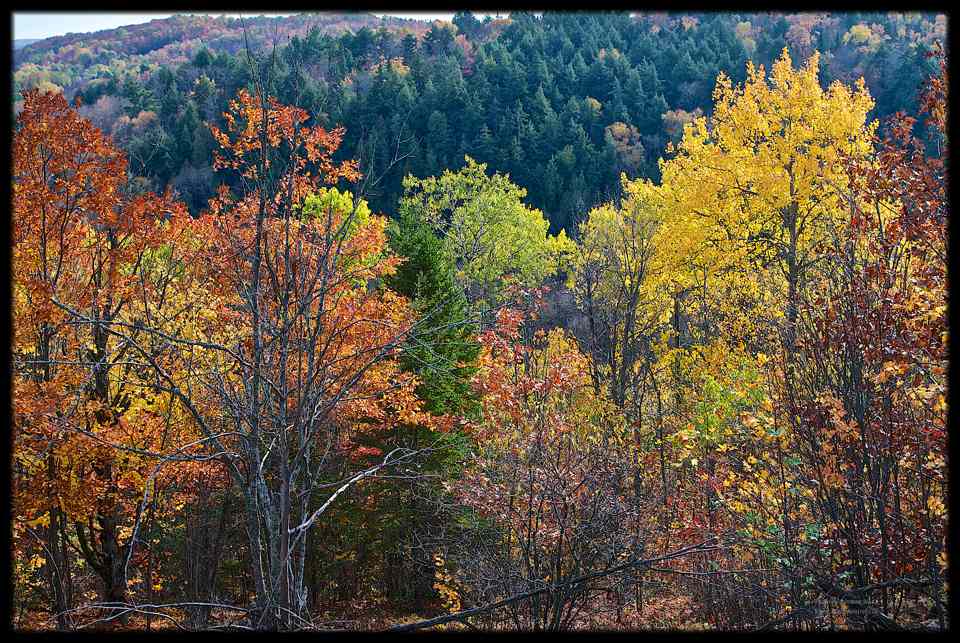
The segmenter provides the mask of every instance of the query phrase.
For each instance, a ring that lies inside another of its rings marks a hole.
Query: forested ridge
[[[539,630],[602,629],[943,631],[950,627],[947,417],[948,78],[945,18],[931,14],[523,13],[481,21],[462,11],[448,24],[336,13],[241,21],[183,16],[95,34],[74,34],[27,45],[15,53],[12,188],[12,626],[29,630]]]
[[[247,20],[248,40],[257,51],[276,49],[269,90],[282,101],[306,108],[319,125],[343,125],[347,131],[340,157],[363,159],[384,178],[366,194],[375,210],[392,211],[401,195],[404,175],[430,176],[463,166],[465,154],[505,174],[528,191],[529,202],[546,213],[552,232],[575,230],[577,214],[620,194],[619,173],[657,179],[666,142],[678,142],[685,123],[711,110],[714,81],[721,70],[742,82],[747,59],[769,66],[785,46],[797,60],[821,52],[822,81],[865,79],[876,104],[869,117],[882,120],[898,111],[914,112],[920,83],[932,70],[925,54],[945,35],[945,16],[919,13],[757,14],[669,14],[583,13],[511,14],[511,18],[478,20],[466,11],[447,24],[356,14],[323,14]],[[133,171],[157,191],[172,184],[194,214],[203,207],[217,185],[210,160],[214,145],[203,123],[220,124],[228,101],[250,80],[240,19],[179,16],[119,30],[53,38],[15,53],[15,89],[56,85],[82,100],[81,113],[113,137],[134,163]]]

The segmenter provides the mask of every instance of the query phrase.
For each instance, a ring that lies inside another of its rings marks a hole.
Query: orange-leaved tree
[[[139,327],[163,307],[161,294],[173,278],[171,237],[188,216],[168,195],[136,194],[127,187],[127,158],[98,130],[69,107],[61,94],[27,91],[15,126],[13,146],[13,288],[14,292],[13,485],[15,537],[42,540],[54,611],[60,627],[66,627],[71,592],[68,531],[74,534],[81,556],[103,581],[103,598],[124,603],[127,595],[127,569],[152,472],[165,449],[179,440],[178,427],[170,424],[170,397],[153,385],[152,366],[168,359],[169,346],[146,340]]]
[[[384,455],[379,463],[358,472],[355,457],[365,432],[403,425],[435,426],[436,420],[423,410],[415,392],[417,378],[401,371],[397,359],[399,347],[416,330],[417,320],[407,300],[382,286],[383,278],[395,272],[399,260],[386,249],[385,218],[372,214],[363,200],[333,187],[339,180],[353,181],[360,177],[354,162],[335,163],[332,159],[344,132],[310,125],[307,111],[281,104],[257,91],[241,91],[226,114],[226,129],[211,128],[220,148],[214,166],[236,175],[239,191],[222,186],[208,208],[194,223],[194,239],[204,239],[204,258],[184,267],[183,279],[208,294],[205,300],[195,302],[201,322],[181,331],[180,342],[196,347],[205,356],[191,362],[189,379],[196,383],[191,393],[204,436],[221,436],[209,445],[225,455],[230,473],[242,497],[256,598],[252,626],[272,629],[302,626],[308,604],[305,571],[310,531],[335,499],[385,467],[414,455],[400,448]]]

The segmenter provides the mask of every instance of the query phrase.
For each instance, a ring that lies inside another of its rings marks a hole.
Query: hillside
[[[274,38],[279,45],[296,35],[305,36],[312,28],[323,34],[339,34],[349,31],[380,28],[421,33],[427,28],[423,22],[387,16],[380,18],[368,13],[330,13],[317,12],[280,17],[261,16],[244,18],[189,15],[184,14],[133,25],[89,33],[75,33],[43,39],[26,41],[18,48],[13,61],[15,71],[32,64],[66,81],[63,87],[69,91],[75,83],[97,77],[103,66],[125,69],[135,69],[139,66],[178,65],[191,59],[202,46],[215,53],[224,52],[236,55],[244,45],[244,26],[251,45],[258,50],[273,45]]]
[[[13,49],[16,50],[22,49],[22,48],[32,44],[38,42],[43,39],[35,39],[26,38],[22,39],[13,39]]]
[[[715,81],[720,73],[742,82],[748,61],[768,67],[785,47],[798,62],[818,51],[822,83],[864,81],[876,104],[869,116],[883,121],[898,110],[913,112],[920,81],[932,71],[925,54],[947,33],[943,14],[864,13],[776,14],[559,13],[542,16],[515,12],[509,19],[479,21],[470,13],[459,13],[451,25],[356,14],[305,14],[280,18],[238,19],[179,16],[121,29],[47,39],[16,52],[15,87],[62,88],[68,99],[80,96],[85,114],[116,139],[132,157],[135,171],[157,189],[172,184],[196,213],[213,193],[213,173],[208,161],[212,141],[202,122],[222,125],[222,113],[238,88],[249,84],[249,68],[242,52],[244,23],[252,50],[265,53],[277,44],[272,90],[281,100],[302,105],[324,126],[343,125],[347,130],[342,157],[364,156],[368,175],[381,176],[367,196],[378,211],[394,211],[404,175],[428,176],[461,167],[467,154],[512,177],[551,221],[551,230],[572,230],[579,212],[619,193],[619,174],[656,178],[667,143],[678,141],[685,123],[710,112]]]

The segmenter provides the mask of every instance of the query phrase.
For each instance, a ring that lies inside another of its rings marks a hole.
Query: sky
[[[114,13],[103,13],[81,12],[74,13],[58,12],[14,12],[13,17],[13,39],[37,39],[73,33],[84,33],[147,22],[153,19],[171,17],[174,13],[136,13],[132,12]],[[451,20],[455,12],[393,12],[373,14],[378,16],[387,15],[426,20]],[[291,13],[236,12],[225,15],[243,16],[268,15],[272,16],[291,15]],[[211,12],[179,12],[202,14],[217,16],[226,14]],[[491,12],[473,12],[481,18]]]

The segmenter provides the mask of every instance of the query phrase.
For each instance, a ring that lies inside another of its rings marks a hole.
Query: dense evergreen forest
[[[449,24],[341,13],[240,20],[186,15],[93,34],[73,34],[26,44],[14,52],[12,142],[11,626],[20,630],[714,630],[946,631],[951,623],[948,556],[947,245],[949,160],[946,18],[922,13],[516,13],[490,20],[460,11]]]
[[[545,212],[553,232],[575,230],[579,213],[620,194],[620,173],[656,179],[666,143],[679,141],[685,123],[711,112],[714,81],[721,70],[737,82],[744,80],[747,59],[768,67],[785,46],[797,60],[821,52],[822,82],[865,80],[876,103],[869,117],[882,120],[898,111],[914,112],[921,81],[932,72],[926,53],[945,33],[945,17],[919,13],[761,14],[667,14],[585,13],[511,14],[511,18],[479,20],[465,11],[449,23],[427,23],[357,14],[259,18],[248,25],[252,47],[270,51],[269,91],[283,102],[305,108],[320,125],[346,127],[340,158],[360,158],[371,176],[383,177],[365,193],[375,211],[393,212],[402,191],[403,176],[425,177],[461,168],[467,155],[505,174],[527,191],[529,203]],[[29,47],[16,55],[15,89],[55,85],[82,101],[81,113],[106,132],[131,156],[134,174],[147,178],[152,189],[174,186],[194,214],[205,206],[216,185],[211,162],[214,144],[205,123],[222,124],[228,101],[250,81],[239,20],[181,16],[125,30],[107,31],[100,38],[78,36],[55,38]]]

